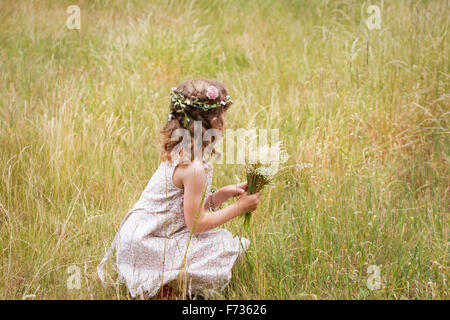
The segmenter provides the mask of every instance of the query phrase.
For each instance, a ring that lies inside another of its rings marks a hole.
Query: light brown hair
[[[220,131],[224,130],[224,124],[222,120],[222,115],[231,105],[231,101],[224,106],[205,110],[189,106],[185,106],[184,110],[189,120],[184,127],[185,115],[181,111],[179,106],[175,106],[173,100],[170,105],[170,117],[164,128],[161,130],[162,138],[161,160],[166,161],[172,161],[171,153],[174,148],[182,139],[182,137],[175,141],[171,140],[173,132],[178,129],[184,128],[189,130],[193,141],[194,121],[201,121],[202,125],[202,137],[207,129],[216,129]],[[192,101],[196,100],[210,104],[214,104],[227,100],[228,93],[223,84],[215,80],[205,79],[195,79],[186,81],[181,84],[173,90],[174,93],[183,95],[185,99]],[[218,95],[216,99],[212,100],[207,97],[207,88],[211,86],[217,87]],[[214,136],[212,141],[202,141],[202,152],[210,143],[214,142]],[[191,161],[193,160],[194,154],[191,149]],[[192,140],[191,146],[193,150],[194,144]],[[211,120],[216,117],[216,121]],[[212,154],[216,153],[213,149]]]

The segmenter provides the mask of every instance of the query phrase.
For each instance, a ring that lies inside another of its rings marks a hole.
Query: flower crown
[[[189,107],[201,109],[204,111],[208,111],[208,110],[226,106],[227,104],[232,103],[230,96],[227,96],[225,101],[221,101],[217,103],[213,104],[203,101],[199,101],[198,99],[190,100],[185,97],[182,94],[174,92],[176,88],[172,88],[172,92],[170,93],[172,102],[174,107],[180,106],[180,109],[171,110],[168,116],[168,122],[174,118],[173,112],[180,113],[184,113],[184,119],[183,124],[185,128],[190,120],[186,113],[185,108]],[[208,99],[215,100],[219,96],[218,89],[214,86],[209,86],[207,89],[206,95]]]

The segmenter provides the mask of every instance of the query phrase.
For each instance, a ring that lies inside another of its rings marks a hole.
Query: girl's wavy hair
[[[228,93],[223,84],[215,80],[205,79],[196,79],[185,81],[176,88],[172,88],[172,92],[183,97],[187,101],[197,101],[209,105],[215,105],[219,104],[223,101],[229,101],[224,105],[214,108],[198,108],[184,104],[183,108],[172,99],[170,106],[170,111],[168,120],[165,126],[161,131],[162,137],[161,141],[162,147],[160,155],[163,161],[172,161],[172,152],[176,145],[182,141],[183,137],[176,139],[172,138],[175,130],[180,129],[188,129],[191,136],[191,158],[186,160],[194,161],[194,143],[193,139],[194,125],[194,121],[201,121],[202,127],[202,138],[207,129],[215,129],[222,131],[224,127],[221,115],[224,112],[230,107],[232,103],[229,99]],[[214,99],[208,98],[207,89],[212,86],[216,87],[219,95]],[[209,144],[214,142],[214,135],[210,141],[202,141],[202,153]],[[213,124],[212,120],[215,116],[217,119]],[[211,155],[215,154],[214,148]],[[176,156],[185,157],[181,154]]]

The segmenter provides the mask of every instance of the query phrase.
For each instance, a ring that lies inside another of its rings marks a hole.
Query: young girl
[[[250,240],[234,237],[228,230],[215,228],[244,213],[255,211],[261,194],[248,195],[246,191],[247,183],[226,186],[214,192],[211,188],[212,166],[203,156],[199,158],[184,148],[177,148],[183,138],[173,139],[178,128],[186,131],[194,146],[194,122],[201,123],[201,133],[209,129],[224,130],[226,113],[231,104],[227,91],[221,83],[213,80],[198,79],[185,82],[171,91],[172,99],[168,121],[163,130],[162,162],[148,183],[140,198],[125,217],[111,246],[98,268],[98,274],[105,285],[103,266],[115,248],[116,258],[115,268],[121,281],[125,282],[132,296],[151,297],[156,295],[161,288],[163,292],[175,290],[188,296],[197,295],[207,296],[212,292],[223,289],[231,279],[231,270],[239,255],[247,249]],[[220,210],[221,204],[233,197],[238,197],[236,202]],[[202,152],[211,143],[205,140],[202,144]]]

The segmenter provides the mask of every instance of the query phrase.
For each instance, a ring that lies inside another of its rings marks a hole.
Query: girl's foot
[[[174,299],[173,295],[173,291],[172,287],[168,286],[169,285],[164,285],[161,291],[160,298],[161,296],[161,300],[172,300]]]

